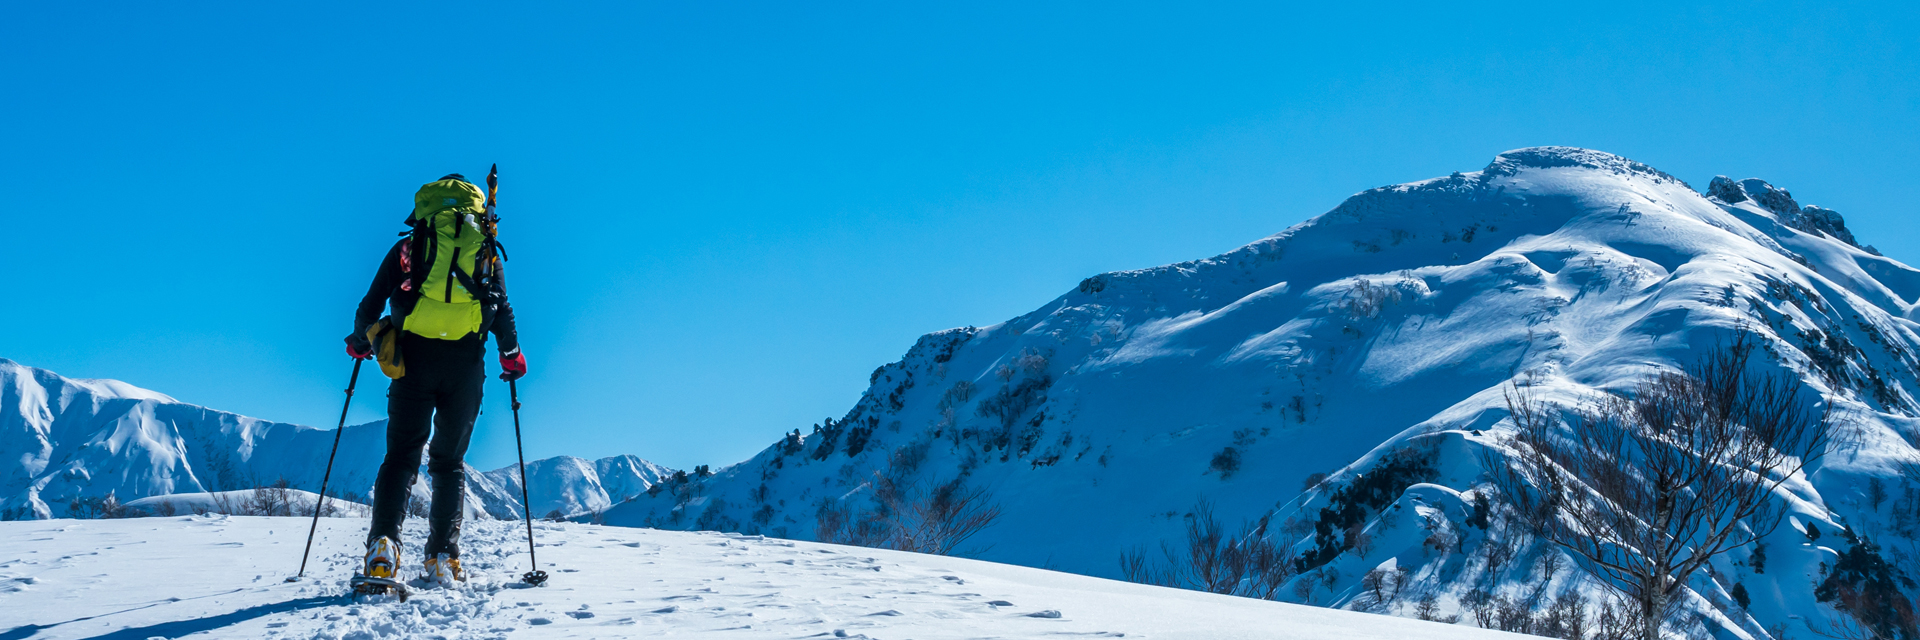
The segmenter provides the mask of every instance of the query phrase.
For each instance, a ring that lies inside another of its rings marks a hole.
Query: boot
[[[454,582],[463,582],[467,580],[467,575],[462,567],[458,558],[451,557],[447,554],[437,554],[425,561],[425,573],[429,579],[445,584],[450,584]]]
[[[369,577],[393,580],[397,579],[397,568],[400,563],[400,546],[389,538],[384,536],[376,539],[368,548],[362,575]]]

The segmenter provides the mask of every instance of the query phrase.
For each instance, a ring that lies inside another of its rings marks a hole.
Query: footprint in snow
[[[1044,610],[1042,611],[1026,614],[1026,617],[1049,619],[1058,619],[1062,617],[1061,611],[1053,610]]]

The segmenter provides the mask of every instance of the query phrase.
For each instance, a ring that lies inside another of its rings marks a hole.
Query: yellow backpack
[[[456,174],[422,186],[415,195],[415,207],[408,221],[410,228],[407,250],[402,253],[402,267],[407,279],[401,284],[402,294],[411,293],[414,301],[399,321],[401,330],[432,339],[457,340],[481,330],[483,305],[493,293],[490,284],[497,266],[498,243],[488,233],[491,229],[485,193]]]

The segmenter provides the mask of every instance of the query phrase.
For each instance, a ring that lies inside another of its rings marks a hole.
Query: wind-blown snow
[[[529,565],[519,522],[473,522],[463,539],[472,580],[455,588],[421,588],[404,604],[385,597],[357,605],[341,595],[359,558],[364,519],[324,519],[305,581],[284,583],[297,567],[307,519],[200,516],[104,521],[50,520],[0,523],[0,637],[9,640],[160,637],[374,639],[387,638],[956,638],[1048,636],[1305,640],[1489,640],[1521,636],[1388,617],[1189,592],[961,559],[735,535],[656,531],[573,524],[537,523],[541,567],[553,576],[544,588],[522,588],[517,578]],[[418,547],[414,542],[405,549],[405,575],[418,573]]]

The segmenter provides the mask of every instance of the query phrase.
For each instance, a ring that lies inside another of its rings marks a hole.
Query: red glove
[[[355,335],[351,336],[346,339],[346,352],[353,358],[362,360],[371,358],[373,354],[373,346],[363,337]],[[359,340],[354,340],[357,336]]]
[[[517,347],[510,353],[501,352],[500,359],[502,371],[500,379],[507,381],[516,380],[527,373],[527,364],[523,353]]]

